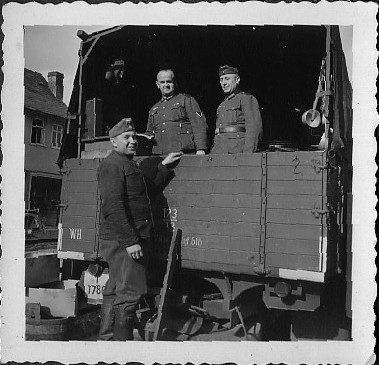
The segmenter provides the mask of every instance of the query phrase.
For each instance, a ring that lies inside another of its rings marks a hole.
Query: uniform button
[[[164,130],[162,130],[162,133],[164,133]]]
[[[165,106],[163,106],[163,109],[165,109]]]
[[[187,134],[189,134],[189,131],[187,131]]]
[[[165,117],[165,114],[163,114],[163,117]]]
[[[165,125],[165,122],[161,123],[164,125]]]

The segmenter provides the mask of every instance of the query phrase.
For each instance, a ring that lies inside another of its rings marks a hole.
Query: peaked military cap
[[[234,67],[226,65],[222,65],[224,66],[220,66],[219,71],[219,75],[220,77],[224,75],[231,74],[239,74],[238,69]]]
[[[125,132],[134,131],[135,131],[135,128],[134,123],[131,118],[124,118],[109,130],[109,137],[112,138],[113,138]]]

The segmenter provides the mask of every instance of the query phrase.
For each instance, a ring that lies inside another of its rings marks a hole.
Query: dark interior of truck
[[[135,26],[115,27],[113,31],[103,32],[96,42],[84,42],[83,54],[89,54],[84,64],[82,84],[84,101],[96,98],[102,101],[103,126],[100,134],[105,135],[110,128],[123,117],[131,116],[136,122],[138,132],[144,132],[149,109],[161,98],[155,83],[157,71],[163,68],[170,68],[174,70],[180,91],[192,95],[198,102],[207,119],[209,127],[209,143],[212,144],[216,117],[216,108],[224,97],[219,82],[218,70],[220,65],[228,64],[238,68],[241,79],[241,89],[254,95],[258,100],[262,115],[265,143],[281,143],[303,149],[318,143],[324,128],[312,129],[301,123],[302,112],[312,108],[317,89],[321,63],[325,55],[325,44],[326,30],[325,26],[251,26],[238,25],[234,26]],[[78,104],[78,92],[74,91],[69,109],[74,112]]]

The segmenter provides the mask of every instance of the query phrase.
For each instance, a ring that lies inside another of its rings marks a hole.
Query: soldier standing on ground
[[[187,94],[177,93],[177,86],[174,73],[171,69],[158,71],[156,84],[161,93],[162,97],[150,110],[148,120],[146,134],[154,136],[156,145],[153,148],[153,154],[166,154],[171,151],[181,151],[185,153],[195,153],[198,155],[204,155],[207,148],[207,126],[206,119],[197,102],[194,98]]]
[[[152,241],[153,229],[149,199],[147,192],[151,190],[162,191],[172,177],[170,166],[181,158],[181,153],[170,153],[158,166],[158,172],[153,180],[147,179],[133,160],[137,146],[135,126],[130,118],[123,119],[110,130],[109,134],[113,149],[112,153],[103,160],[98,170],[98,179],[101,198],[100,245],[100,254],[107,262],[109,266],[109,278],[105,286],[101,311],[101,320],[99,336],[100,340],[124,341],[133,339],[133,327],[138,302],[147,290],[146,275],[149,247]]]
[[[217,117],[214,144],[211,150],[211,154],[221,154],[250,153],[256,151],[262,134],[262,122],[258,102],[254,96],[242,91],[239,87],[240,77],[237,68],[225,65],[220,67],[219,71],[220,83],[225,95],[224,99],[217,109]]]

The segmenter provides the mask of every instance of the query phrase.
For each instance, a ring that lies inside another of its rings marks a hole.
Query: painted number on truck
[[[202,247],[203,243],[200,237],[188,236],[186,237],[184,237],[183,240],[182,245],[184,246],[201,247]]]
[[[163,220],[165,224],[168,229],[173,230],[175,227],[177,220],[178,216],[178,212],[176,208],[163,208]]]
[[[82,234],[82,229],[80,228],[69,228],[70,234],[70,238],[74,240],[81,240]]]

